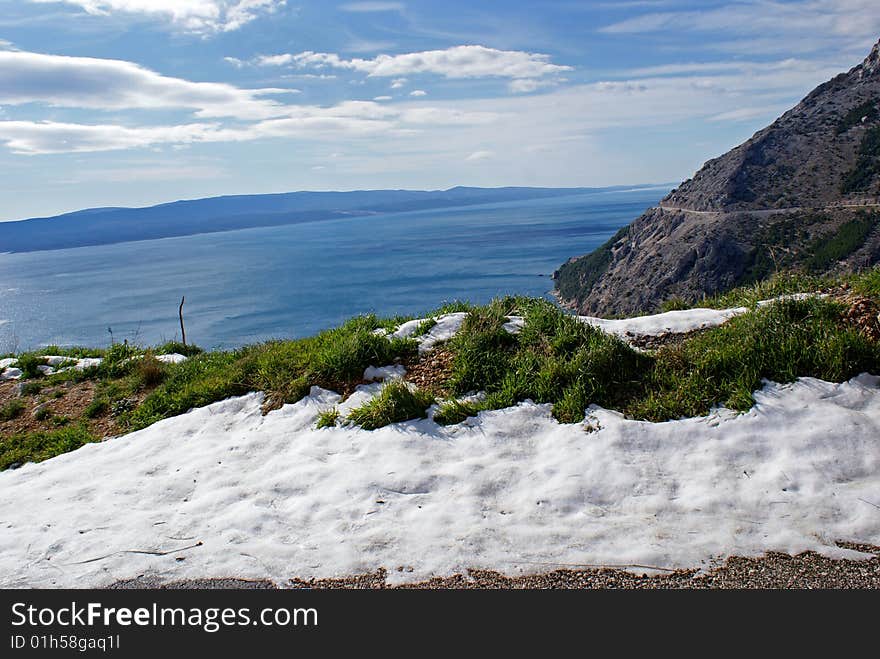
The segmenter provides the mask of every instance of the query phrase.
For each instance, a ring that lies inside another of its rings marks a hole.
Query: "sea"
[[[668,193],[669,186],[584,193],[554,198],[324,220],[300,224],[51,251],[0,254],[0,354],[39,348],[47,345],[100,347],[125,340],[145,346],[180,338],[178,304],[185,295],[184,316],[188,342],[207,348],[232,348],[269,339],[302,337],[339,324],[357,314],[374,313],[381,316],[420,315],[456,299],[480,304],[509,293],[549,298],[553,285],[551,275],[567,258],[590,252]]]

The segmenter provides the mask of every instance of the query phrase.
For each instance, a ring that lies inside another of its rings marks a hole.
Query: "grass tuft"
[[[165,364],[159,361],[151,351],[148,351],[142,358],[138,359],[133,371],[134,379],[138,386],[148,389],[159,385],[166,378],[166,371]]]
[[[619,339],[581,322],[546,300],[513,299],[494,303],[471,312],[449,345],[454,353],[450,388],[455,395],[481,390],[487,393],[485,402],[459,411],[452,405],[441,415],[441,419],[460,419],[462,413],[478,409],[496,409],[513,405],[527,398],[539,403],[554,403],[554,416],[564,423],[581,421],[590,402],[612,407],[623,401],[649,360]],[[511,335],[503,327],[512,310],[524,315],[525,324],[519,335]]]
[[[441,425],[451,425],[463,422],[468,418],[475,416],[484,409],[484,405],[482,401],[464,401],[455,399],[442,402],[433,417],[434,421]]]
[[[320,412],[318,418],[316,426],[318,429],[331,427],[335,427],[340,417],[340,413],[337,408],[334,407]]]
[[[380,394],[361,406],[352,410],[346,420],[360,426],[366,430],[374,430],[393,423],[419,418],[427,418],[427,410],[435,401],[434,396],[428,392],[412,389],[405,383],[399,380],[393,380],[383,387]]]
[[[10,421],[20,416],[24,411],[26,406],[20,399],[12,399],[0,408],[0,422]]]
[[[190,357],[203,353],[203,349],[195,345],[182,343],[177,341],[171,341],[158,346],[153,349],[154,354],[160,355],[169,354],[179,354]]]
[[[438,323],[438,322],[434,317],[426,319],[420,323],[413,335],[415,337],[423,336],[429,333]]]
[[[0,470],[4,470],[15,464],[23,464],[27,462],[40,462],[60,454],[74,450],[88,443],[95,442],[99,439],[93,435],[82,425],[68,425],[57,430],[26,433],[21,433],[0,439]]]

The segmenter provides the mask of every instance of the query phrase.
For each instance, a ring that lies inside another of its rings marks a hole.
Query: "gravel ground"
[[[681,570],[651,575],[610,568],[584,569],[564,569],[540,574],[510,577],[494,571],[472,570],[466,575],[457,575],[415,583],[392,586],[387,583],[387,572],[383,568],[374,573],[338,579],[291,579],[287,587],[321,589],[383,589],[387,588],[422,589],[791,589],[880,589],[880,547],[840,542],[843,547],[874,554],[873,558],[866,560],[832,560],[810,551],[794,556],[778,553],[769,553],[757,558],[731,557],[721,566],[702,573],[697,570]],[[269,581],[252,581],[237,579],[205,579],[163,583],[147,577],[114,583],[110,588],[195,589],[269,589],[277,587]]]

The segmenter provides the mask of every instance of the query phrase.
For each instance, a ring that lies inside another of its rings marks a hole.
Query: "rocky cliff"
[[[743,144],[704,165],[701,170],[595,252],[566,262],[555,274],[557,290],[562,301],[582,313],[610,315],[654,310],[665,300],[676,297],[690,301],[769,276],[776,269],[795,268],[823,272],[867,266],[880,262],[880,41],[862,63],[816,88],[792,109]]]

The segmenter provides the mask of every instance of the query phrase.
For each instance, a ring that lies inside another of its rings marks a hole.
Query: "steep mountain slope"
[[[653,310],[664,300],[677,297],[690,301],[769,276],[775,269],[795,267],[820,272],[866,266],[880,260],[880,41],[863,63],[817,87],[793,109],[728,153],[705,164],[701,170],[595,252],[569,261],[555,275],[561,300],[583,313],[618,314]]]

